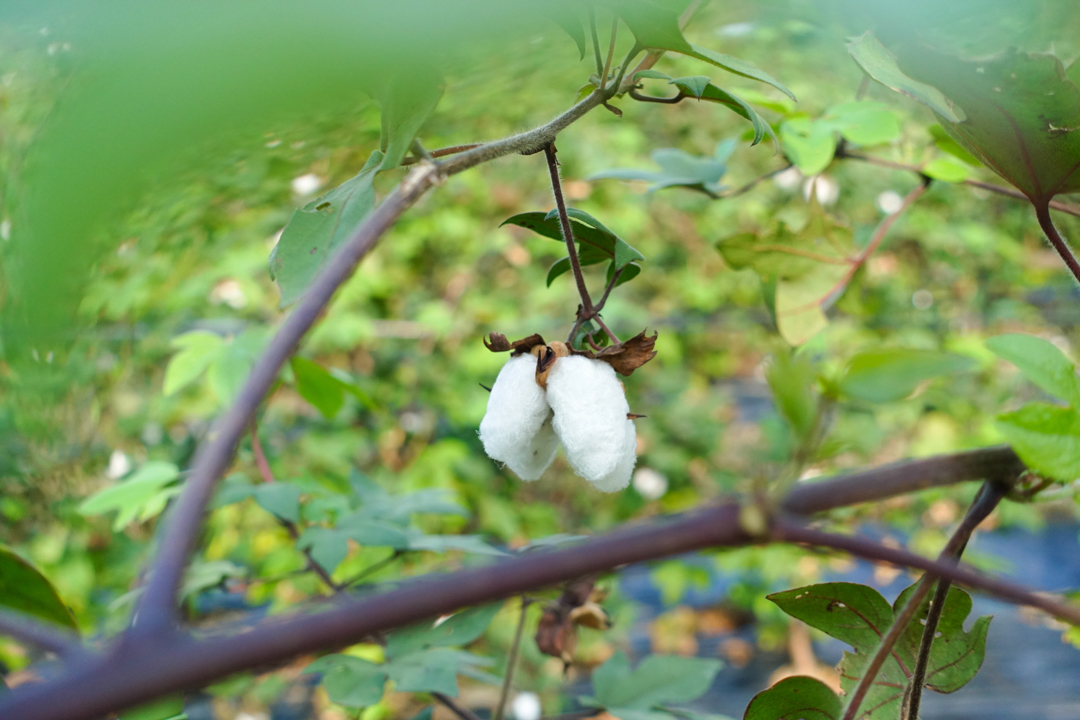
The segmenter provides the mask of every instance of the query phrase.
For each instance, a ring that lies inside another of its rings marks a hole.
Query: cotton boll
[[[627,416],[629,409],[622,387],[609,363],[578,356],[560,357],[550,369],[547,379],[547,400],[554,413],[554,428],[566,451],[567,458],[577,474],[594,483],[603,480],[614,489],[616,472],[626,460],[626,448],[628,443]]]
[[[590,482],[599,490],[605,492],[614,492],[626,488],[630,483],[636,461],[637,438],[635,425],[632,420],[625,419],[625,434],[620,450],[620,456],[617,464],[613,471]]]
[[[544,390],[537,385],[535,379],[536,359],[531,355],[526,354],[510,358],[497,377],[489,395],[487,411],[480,425],[479,434],[487,454],[493,459],[506,465],[523,480],[536,480],[552,462],[559,442],[551,423],[551,410],[546,400]]]

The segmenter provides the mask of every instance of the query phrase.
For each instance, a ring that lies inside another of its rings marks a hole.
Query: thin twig
[[[1048,203],[1033,203],[1035,206],[1036,216],[1041,227],[1053,246],[1077,281],[1080,282],[1080,264],[1067,243],[1057,230],[1050,215]]]
[[[598,313],[602,310],[606,303],[613,288],[617,285],[618,281],[625,270],[625,266],[620,268],[614,273],[598,303],[594,307],[594,312]]]
[[[942,579],[937,582],[936,590],[927,615],[915,666],[904,697],[901,715],[905,720],[918,720],[922,693],[925,683],[930,654],[944,606],[952,583],[947,579]],[[987,517],[1006,495],[1009,487],[994,483],[985,483],[953,537],[958,539],[955,547],[945,549],[954,551],[950,555],[958,561],[975,529]]]
[[[593,305],[585,284],[578,255],[572,227],[563,196],[555,147],[553,143],[545,147],[545,154],[549,170],[552,188],[560,221],[563,237],[566,244],[572,271],[582,303],[583,311],[587,317],[593,315]]]
[[[483,143],[473,143],[469,144],[464,144],[433,150],[428,153],[429,157],[435,159],[461,153],[470,150],[481,147]],[[416,164],[420,159],[410,155],[402,160],[401,165],[404,166]]]
[[[508,657],[506,669],[498,703],[494,715],[494,720],[503,720],[506,705],[513,680],[527,616],[527,610],[532,601],[523,595],[521,601],[521,611]]]
[[[844,150],[835,156],[840,159],[851,159],[882,167],[914,173],[926,177],[919,166],[900,163],[881,158],[854,153]],[[1024,193],[1017,189],[974,179],[965,179],[955,184],[962,184],[1013,198],[1031,202]],[[1080,207],[1063,202],[1051,200],[1048,204],[1050,209],[1080,217]]]
[[[716,197],[723,199],[739,196],[748,192],[760,183],[786,171],[795,166],[790,162],[784,166],[770,171],[757,177],[740,187],[727,193],[722,193]]]
[[[382,569],[401,557],[403,551],[399,550],[395,550],[392,554],[385,558],[372,564],[352,578],[347,580],[342,583],[342,587],[350,587],[360,582],[376,572]]]
[[[937,579],[935,575],[926,572],[898,615],[867,666],[845,709],[842,720],[855,720],[862,702],[871,688],[887,658],[892,654],[894,646],[914,618]],[[960,524],[939,555],[939,561],[958,561],[973,531],[994,509],[1003,497],[1007,487],[993,483],[985,483]],[[922,674],[916,673],[912,678],[912,684],[917,676],[924,683],[929,647],[925,636],[928,631],[931,644],[937,623],[930,630],[930,621],[928,616],[923,638],[925,655],[921,647],[918,662],[922,662]],[[938,585],[948,590],[949,581],[943,579]],[[941,608],[936,608],[939,616]]]
[[[265,484],[275,484],[276,480],[273,474],[258,436],[257,423],[253,420],[251,426],[251,439],[253,455],[261,476]],[[300,550],[305,559],[308,570],[314,573],[335,593],[341,590],[342,586],[334,582],[328,571],[317,562],[312,555],[309,547]],[[285,518],[275,516],[279,522],[286,530],[295,543],[299,540],[300,534],[296,524]]]
[[[0,609],[0,635],[7,636],[16,640],[22,644],[53,653],[66,658],[76,657],[87,652],[86,648],[82,645],[78,636],[72,632],[42,621],[30,615],[13,610]]]
[[[481,720],[477,715],[468,709],[460,705],[452,698],[440,692],[431,692],[432,697],[449,709],[462,720]]]

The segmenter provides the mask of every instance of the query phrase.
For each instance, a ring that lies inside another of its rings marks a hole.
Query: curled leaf
[[[501,333],[490,333],[490,343],[487,337],[483,339],[486,348],[492,352],[502,352],[513,351],[514,356],[530,352],[533,347],[546,344],[542,336],[538,334],[534,334],[522,339],[512,342],[508,341],[507,337]]]
[[[629,376],[635,370],[651,360],[657,354],[654,347],[658,332],[649,338],[643,331],[637,335],[621,343],[607,347],[595,353],[587,350],[583,351],[575,351],[575,354],[581,354],[592,359],[601,360],[610,364],[617,373],[624,376]]]

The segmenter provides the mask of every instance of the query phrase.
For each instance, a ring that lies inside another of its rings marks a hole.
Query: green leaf
[[[557,7],[553,16],[552,20],[562,28],[575,42],[579,51],[579,60],[585,57],[587,42],[585,32],[579,17],[570,8]]]
[[[951,123],[959,123],[965,119],[964,110],[954,107],[954,103],[943,95],[939,89],[925,83],[916,81],[909,77],[899,68],[895,57],[868,31],[858,38],[848,43],[848,51],[856,62],[867,75],[878,82],[931,108],[935,113]]]
[[[322,413],[327,419],[331,419],[337,415],[344,403],[344,397],[346,393],[353,395],[364,405],[369,408],[374,407],[374,403],[356,384],[345,379],[333,370],[328,370],[315,362],[295,355],[290,362],[296,379],[297,392]]]
[[[371,706],[379,702],[383,697],[387,674],[385,667],[366,660],[348,655],[336,654],[322,657],[304,668],[304,673],[324,673],[323,682],[331,701],[347,707],[359,708]]]
[[[820,681],[810,677],[796,676],[783,679],[772,687],[759,693],[752,699],[745,712],[743,720],[839,720],[842,714],[842,704],[840,698],[826,685]]]
[[[970,174],[970,170],[968,166],[962,164],[951,158],[938,158],[931,161],[922,167],[921,172],[928,177],[944,182],[953,183],[959,183],[964,181]]]
[[[786,613],[854,647],[855,653],[846,652],[839,667],[842,689],[851,694],[879,643],[914,590],[914,585],[903,591],[891,607],[875,589],[852,583],[825,583],[772,594],[767,597]],[[962,590],[953,586],[947,595],[936,638],[931,648],[927,672],[927,687],[938,692],[953,692],[969,682],[979,670],[985,653],[986,635],[991,618],[987,616],[977,619],[969,632],[964,632],[963,625],[971,610],[971,598]],[[922,621],[929,610],[930,594],[902,634],[872,685],[863,705],[866,720],[893,720],[897,717],[910,671],[914,666],[923,630]]]
[[[430,620],[397,630],[390,634],[386,647],[388,657],[396,658],[430,647],[463,646],[472,642],[483,634],[501,607],[503,603],[494,603],[459,611],[437,625]]]
[[[915,82],[924,89],[911,95],[935,111],[944,129],[965,149],[1029,197],[1036,205],[1048,203],[1054,195],[1080,190],[1080,90],[1067,76],[1061,61],[1051,54],[1028,54],[1012,48],[994,57],[969,61],[940,53],[928,47],[909,48],[900,56],[893,56],[869,33],[849,45],[849,50],[870,76],[891,87]]]
[[[641,662],[635,670],[631,671],[628,659],[622,652],[618,652],[593,672],[594,702],[606,708],[622,708],[647,710],[660,703],[680,703],[695,700],[707,691],[722,665],[719,660],[665,655],[650,655]]]
[[[6,546],[0,544],[0,607],[27,614],[78,632],[77,624],[71,612],[61,599],[53,586],[46,577],[31,564]]]
[[[408,549],[410,545],[410,534],[404,529],[399,526],[386,522],[351,516],[339,522],[337,529],[362,546],[379,547],[388,547],[398,550]]]
[[[619,0],[614,9],[633,33],[639,47],[645,48],[669,50],[691,55],[694,49],[684,38],[679,27],[678,16],[673,10],[647,0]]]
[[[974,167],[979,167],[982,165],[979,160],[966,150],[950,136],[941,125],[935,123],[928,128],[929,133],[933,137],[935,145],[941,150],[959,159],[963,162]]]
[[[461,672],[462,666],[491,664],[488,659],[448,648],[436,648],[422,650],[397,657],[387,663],[385,667],[390,679],[394,681],[396,690],[400,692],[439,692],[452,697],[457,697],[458,691],[456,676]]]
[[[605,179],[642,180],[652,183],[648,190],[652,192],[668,187],[679,186],[700,191],[714,198],[726,188],[719,182],[727,171],[726,157],[722,160],[715,157],[704,157],[694,156],[674,148],[662,148],[654,151],[651,156],[654,162],[660,166],[660,172],[630,169],[615,169],[592,174],[587,180]],[[722,143],[717,150],[717,154],[726,151],[728,143]]]
[[[856,255],[851,230],[823,212],[814,202],[811,206],[811,216],[804,229],[794,232],[781,222],[764,234],[743,233],[720,241],[717,246],[727,263],[735,269],[752,268],[760,275],[765,285],[766,301],[770,303],[780,334],[790,344],[799,345],[809,340],[827,325],[825,312],[843,293],[851,276],[851,258]]]
[[[900,136],[900,126],[896,117],[884,103],[860,101],[846,103],[832,107],[825,117],[841,134],[847,141],[864,146],[875,145],[889,142]]]
[[[180,486],[170,487],[179,477],[179,471],[176,465],[161,461],[149,461],[127,478],[92,495],[79,505],[78,512],[87,516],[101,514],[114,510],[119,511],[112,528],[118,532],[135,520],[145,521],[160,513],[169,499],[179,493]]]
[[[618,287],[628,282],[638,276],[641,271],[641,267],[635,263],[630,263],[622,267],[623,271],[614,287]],[[606,276],[607,283],[613,278],[616,270],[616,264],[613,262],[608,265]]]
[[[170,359],[166,368],[163,386],[163,395],[170,396],[199,377],[219,355],[224,343],[220,335],[204,331],[192,331],[173,338],[170,345],[180,350]]]
[[[580,264],[585,266],[611,260],[620,268],[630,262],[644,260],[644,256],[590,214],[575,208],[567,208],[567,213],[578,248]],[[533,212],[519,214],[505,220],[502,225],[511,224],[523,227],[555,240],[564,241],[557,210],[553,210],[546,214]],[[567,257],[565,266],[554,267],[549,271],[548,284],[556,277],[571,268]]]
[[[836,148],[835,128],[831,123],[819,120],[815,121],[804,115],[795,115],[787,119],[780,127],[780,140],[788,157],[805,176],[814,176],[825,170],[833,161]]]
[[[851,359],[838,385],[840,391],[850,397],[876,403],[896,401],[907,397],[924,381],[970,369],[974,363],[970,358],[952,354],[926,350],[906,348],[878,348],[860,353]]]
[[[556,261],[551,267],[548,272],[546,279],[546,286],[550,287],[553,281],[558,277],[570,271],[571,269],[571,264],[569,256]]]
[[[750,146],[757,145],[766,134],[772,139],[774,146],[778,148],[779,144],[775,133],[769,123],[763,120],[751,106],[741,98],[710,84],[703,89],[700,99],[723,104],[752,123],[754,130],[754,136]]]
[[[1027,379],[1046,392],[1064,400],[1075,408],[1080,408],[1080,379],[1077,375],[1075,366],[1061,350],[1048,341],[1034,336],[1022,334],[1006,334],[993,337],[986,341],[986,346],[998,356],[1016,365]]]
[[[261,507],[277,517],[295,524],[300,522],[300,498],[302,494],[301,489],[291,483],[283,482],[276,482],[268,484],[263,484],[253,490],[252,494],[256,501]]]
[[[691,52],[670,48],[676,51],[706,62],[734,74],[763,82],[776,88],[795,101],[795,95],[787,88],[773,77],[759,69],[750,63],[728,55],[717,53],[707,48],[691,45]]]
[[[384,159],[383,153],[376,150],[356,176],[299,209],[295,211],[270,255],[269,264],[271,278],[278,284],[281,294],[281,308],[290,305],[302,296],[336,249],[350,237],[374,206],[373,180]]]
[[[348,533],[335,529],[320,527],[309,527],[304,530],[297,539],[296,544],[298,550],[308,550],[313,560],[329,573],[333,573],[348,554]]]
[[[185,573],[184,580],[181,590],[181,598],[187,598],[210,588],[216,587],[229,578],[240,578],[246,575],[246,569],[226,560],[208,561],[195,560],[189,567]]]
[[[711,83],[711,78],[707,76],[691,76],[689,77],[683,77],[671,80],[670,82],[678,87],[684,93],[700,100],[705,90]]]
[[[816,394],[814,388],[817,374],[814,364],[800,354],[782,352],[774,354],[766,372],[766,378],[772,390],[776,404],[781,413],[789,422],[797,437],[804,439],[808,438],[813,429],[818,411]]]
[[[184,710],[183,696],[171,696],[128,710],[120,716],[119,720],[184,720],[188,717]]]
[[[381,150],[385,154],[378,169],[389,170],[398,167],[411,145],[418,131],[434,110],[441,98],[443,91],[441,78],[426,69],[415,69],[412,73],[401,72],[396,80],[386,84],[377,96],[382,110],[381,120],[382,126]]]
[[[997,425],[1018,455],[1032,469],[1051,478],[1067,482],[1080,477],[1080,416],[1075,409],[1061,407],[1044,403],[1029,403],[1017,411],[997,416]]]

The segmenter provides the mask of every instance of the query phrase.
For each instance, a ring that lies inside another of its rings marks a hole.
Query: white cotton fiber
[[[487,411],[480,425],[479,434],[486,452],[492,459],[504,463],[523,480],[531,481],[539,478],[553,460],[558,446],[558,439],[552,426],[550,409],[543,390],[535,381],[536,358],[528,353],[510,358],[497,377],[488,399]]]
[[[626,419],[625,423],[626,427],[619,460],[614,470],[605,476],[592,480],[592,484],[599,490],[605,492],[614,492],[626,488],[630,483],[636,462],[636,452],[637,442],[636,429],[632,420]]]
[[[577,474],[594,483],[604,482],[611,492],[627,484],[622,481],[622,465],[627,465],[628,423],[629,408],[622,388],[610,364],[580,356],[560,357],[552,366],[547,379],[547,400],[554,413],[554,428],[566,451],[567,458]],[[626,474],[627,482],[634,462],[631,456]]]

